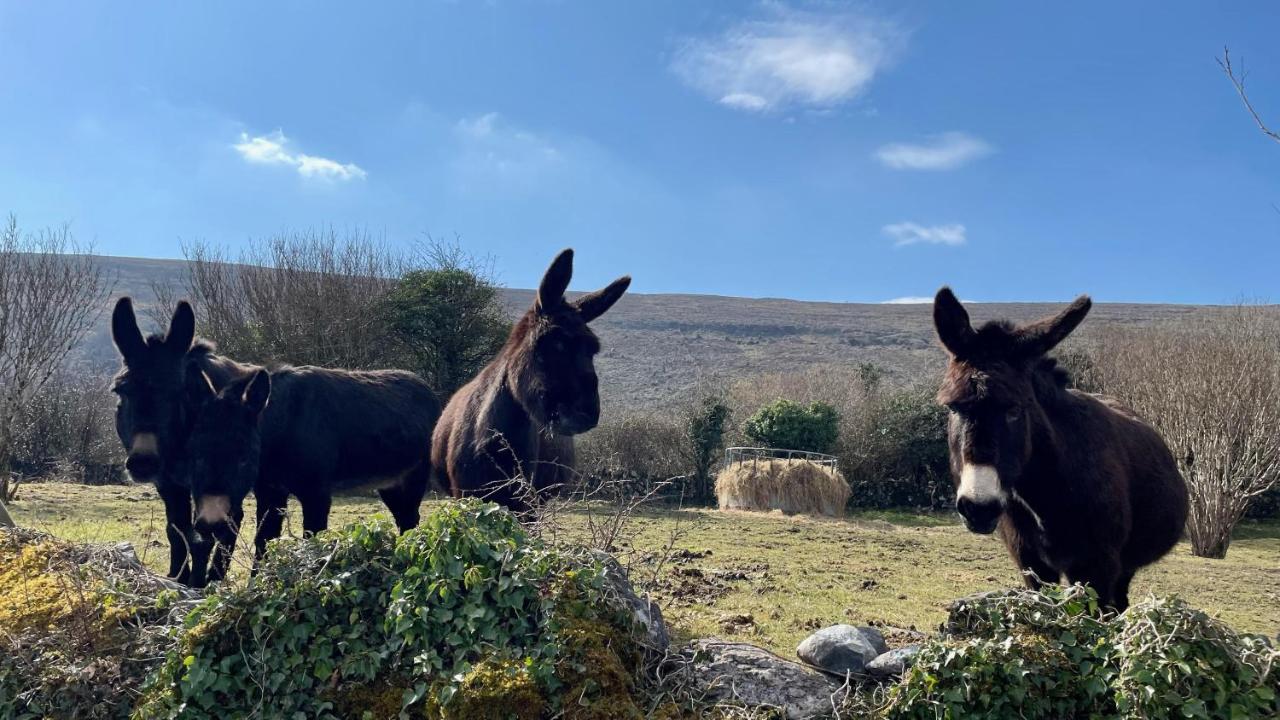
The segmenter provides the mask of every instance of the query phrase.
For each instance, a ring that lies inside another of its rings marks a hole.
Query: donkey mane
[[[950,405],[978,402],[994,395],[1007,397],[1016,396],[1017,390],[1006,381],[1009,376],[995,364],[986,364],[979,366],[969,362],[956,362],[949,365],[937,396],[940,403]],[[1044,357],[1037,360],[1031,372],[1032,387],[1036,397],[1046,405],[1056,404],[1064,392],[1071,387],[1072,379],[1068,370],[1051,357]]]
[[[213,341],[203,337],[197,337],[188,352],[189,357],[198,358],[216,354],[216,345]]]

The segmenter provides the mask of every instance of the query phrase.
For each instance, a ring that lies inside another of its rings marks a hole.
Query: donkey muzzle
[[[1003,503],[995,500],[977,501],[961,495],[956,502],[957,510],[964,520],[967,529],[972,532],[980,534],[990,534],[996,530],[1000,517],[1004,511]]]
[[[208,495],[198,498],[197,503],[195,524],[198,529],[204,532],[230,520],[230,501],[227,495]]]
[[[126,460],[125,467],[131,477],[136,480],[145,481],[153,479],[159,474],[161,463],[158,455],[151,453],[131,453]]]
[[[125,465],[126,469],[132,478],[145,481],[153,479],[159,474],[161,467],[157,434],[150,432],[138,432],[131,439]]]

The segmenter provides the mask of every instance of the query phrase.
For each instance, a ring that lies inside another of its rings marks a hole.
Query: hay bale
[[[842,515],[851,493],[848,483],[838,470],[803,459],[755,459],[732,463],[721,470],[716,479],[716,493],[720,509],[761,511],[780,510],[787,513],[819,514],[833,516]]]

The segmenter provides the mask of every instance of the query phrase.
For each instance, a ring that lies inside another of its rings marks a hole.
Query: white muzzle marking
[[[143,454],[158,455],[158,442],[156,434],[148,432],[134,434],[130,448],[130,453],[135,454]]]
[[[989,465],[978,465],[966,463],[962,466],[960,486],[957,493],[957,497],[967,499],[976,504],[985,504],[997,502],[1003,505],[1007,502],[1007,494],[1001,487],[998,474],[995,468]]]
[[[230,507],[228,496],[206,496],[200,498],[197,517],[198,523],[213,525],[226,521],[228,518]]]

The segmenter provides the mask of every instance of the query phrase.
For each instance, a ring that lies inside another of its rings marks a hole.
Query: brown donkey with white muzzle
[[[1078,326],[1092,306],[1088,297],[1081,296],[1059,315],[1020,327],[1005,321],[989,322],[974,330],[967,312],[949,288],[943,287],[934,300],[934,322],[939,338],[951,357],[937,399],[950,410],[948,433],[952,471],[957,483],[957,508],[970,531],[987,534],[998,530],[1029,588],[1063,579],[1093,586],[1102,604],[1121,612],[1127,607],[1129,585],[1137,569],[1161,559],[1180,539],[1188,512],[1187,489],[1169,449],[1157,432],[1130,410],[1109,399],[1069,388],[1069,374],[1046,355]]]

